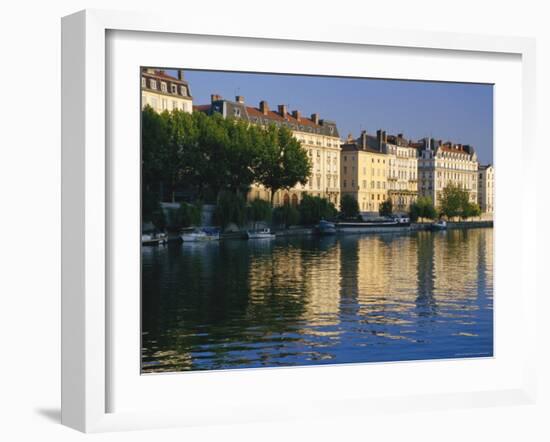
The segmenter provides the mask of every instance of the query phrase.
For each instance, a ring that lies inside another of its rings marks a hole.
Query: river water
[[[479,229],[401,234],[357,235],[318,238],[314,237],[248,241],[236,240],[142,249],[142,373],[261,367],[267,367],[493,356],[493,229]]]

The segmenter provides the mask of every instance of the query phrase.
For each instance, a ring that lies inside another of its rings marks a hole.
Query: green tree
[[[311,165],[305,149],[303,149],[299,141],[295,139],[291,131],[287,128],[270,125],[261,138],[262,143],[260,148],[258,161],[255,167],[255,175],[256,181],[262,184],[271,191],[271,202],[273,205],[273,199],[276,192],[281,189],[288,189],[299,183],[306,183],[311,171]]]
[[[380,205],[379,210],[379,214],[382,216],[391,216],[393,212],[393,204],[392,200],[389,197],[387,200],[383,201]]]
[[[343,217],[347,219],[357,218],[359,214],[359,205],[356,199],[352,195],[346,194],[341,198],[341,212]]]
[[[181,202],[176,214],[176,225],[173,227],[179,228],[200,225],[201,222],[202,206],[200,203],[196,204],[192,204]]]
[[[481,211],[479,206],[478,204],[469,202],[464,209],[462,215],[461,213],[461,218],[465,219],[471,217],[477,217],[481,215]]]
[[[300,214],[297,208],[294,207],[289,204],[285,204],[285,205],[278,207],[273,210],[273,220],[276,225],[279,225],[283,224],[287,228],[292,225],[297,225],[300,220]]]
[[[451,182],[441,191],[440,208],[441,213],[449,218],[462,217],[464,213],[468,210],[469,199],[469,195],[467,191],[461,187]]]
[[[430,197],[419,197],[416,201],[412,203],[410,207],[409,216],[412,222],[417,222],[418,218],[433,219],[437,218],[437,212]]]
[[[244,225],[246,218],[246,203],[242,195],[229,191],[222,191],[218,196],[216,208],[214,214],[214,218],[217,223],[223,227],[225,227],[231,223],[234,223],[239,226]]]
[[[259,160],[260,151],[262,144],[262,135],[259,131],[258,127],[249,125],[247,122],[235,119],[229,119],[224,122],[225,130],[227,133],[227,145],[225,151],[225,161],[223,165],[217,165],[222,169],[225,176],[225,187],[235,192],[247,193],[256,176],[255,170]]]
[[[337,213],[335,206],[329,201],[327,199],[316,196],[311,196],[306,194],[303,197],[298,207],[298,212],[299,210],[301,224],[306,225],[310,225],[318,223],[322,219],[329,219],[335,217]]]
[[[163,173],[163,165],[161,159],[161,153],[167,141],[166,121],[148,105],[142,110],[142,155],[142,180],[143,194],[157,191],[162,181]]]
[[[150,192],[144,192],[142,198],[142,221],[146,223],[150,222],[159,230],[164,230],[166,226],[166,218],[163,210],[161,206],[158,194]]]
[[[255,223],[260,221],[264,221],[269,222],[272,218],[272,209],[271,204],[267,201],[260,199],[254,199],[249,205],[247,209],[247,216],[248,220]]]

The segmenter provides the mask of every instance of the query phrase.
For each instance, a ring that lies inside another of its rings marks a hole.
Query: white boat
[[[168,243],[167,242],[167,237],[165,233],[143,233],[142,236],[142,245],[149,246],[154,246],[164,244]]]
[[[434,230],[445,230],[447,229],[447,225],[446,221],[442,220],[436,222],[431,225],[431,229]]]
[[[268,228],[262,228],[264,229],[247,230],[247,239],[273,239],[275,238],[275,234],[271,232],[272,231]]]
[[[334,235],[337,233],[336,229],[336,225],[333,223],[322,219],[322,221],[321,219],[316,227],[316,231],[321,235]]]
[[[211,241],[215,241],[220,239],[219,230],[215,229],[211,229],[205,228],[201,229],[197,228],[192,228],[190,229],[185,229],[183,233],[180,236],[183,242],[196,242]]]

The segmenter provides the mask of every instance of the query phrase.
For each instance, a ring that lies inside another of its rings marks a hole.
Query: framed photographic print
[[[88,10],[63,19],[63,368],[62,421],[84,432],[252,421],[429,408],[478,406],[530,402],[534,393],[533,341],[535,292],[531,253],[536,243],[522,204],[530,205],[535,197],[517,179],[528,174],[536,154],[532,137],[534,84],[534,44],[531,40],[337,27],[325,33],[316,27],[238,28],[205,20],[183,25],[168,18]]]

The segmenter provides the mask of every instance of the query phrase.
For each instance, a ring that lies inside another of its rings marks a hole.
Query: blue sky
[[[323,118],[336,122],[342,139],[350,133],[356,138],[363,129],[372,134],[380,128],[391,134],[403,133],[405,137],[415,140],[427,136],[459,143],[473,145],[476,149],[480,162],[484,164],[493,162],[493,86],[484,84],[475,84],[372,79],[222,72],[185,70],[184,74],[189,83],[195,104],[206,104],[210,102],[210,96],[213,92],[233,101],[236,94],[244,96],[246,104],[257,107],[260,100],[266,100],[272,110],[276,110],[278,104],[287,104],[290,111],[296,109],[306,116],[316,112]]]

